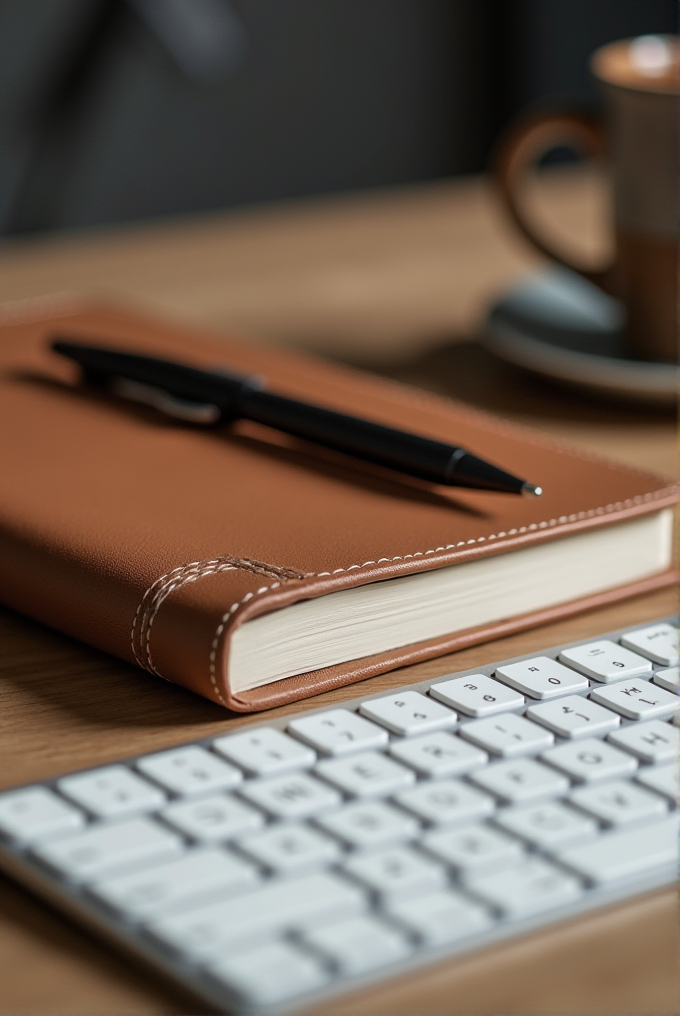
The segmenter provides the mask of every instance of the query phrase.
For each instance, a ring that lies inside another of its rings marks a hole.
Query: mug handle
[[[547,151],[560,145],[572,145],[588,155],[601,159],[605,156],[605,136],[602,122],[596,117],[577,112],[563,111],[535,114],[516,125],[502,140],[494,161],[493,174],[505,207],[515,224],[527,240],[542,253],[584,277],[602,289],[610,291],[613,262],[596,270],[573,261],[558,251],[551,248],[535,230],[526,213],[520,198],[522,182],[527,173]]]

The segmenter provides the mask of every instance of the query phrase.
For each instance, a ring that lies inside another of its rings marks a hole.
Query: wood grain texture
[[[545,433],[626,462],[677,475],[674,419],[578,398],[503,365],[471,341],[487,300],[537,262],[504,225],[485,180],[467,180],[371,197],[349,198],[78,237],[10,242],[0,252],[0,298],[10,300],[68,288],[108,294],[221,327],[228,325],[270,340],[295,343],[350,360],[360,359],[382,372],[536,425]],[[677,920],[674,894],[664,892],[465,958],[316,1009],[315,1013],[534,1014],[677,1013]],[[204,700],[11,612],[0,609],[0,785],[4,787],[229,730],[264,717],[235,716]],[[180,992],[104,946],[25,891],[0,878],[0,1011],[20,1013],[178,1013],[197,1010]],[[432,677],[663,616],[678,609],[675,591],[663,591],[405,669],[314,699],[318,707]],[[561,208],[568,213],[577,198],[561,183]],[[305,707],[297,704],[276,712],[287,715]]]

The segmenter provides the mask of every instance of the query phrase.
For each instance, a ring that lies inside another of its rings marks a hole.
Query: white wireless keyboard
[[[237,732],[0,793],[0,868],[175,979],[220,1011],[287,1011],[307,1003],[671,883],[677,875],[678,709],[678,629],[667,620],[399,689],[391,694],[363,697],[335,709],[312,709],[289,718],[241,727]]]

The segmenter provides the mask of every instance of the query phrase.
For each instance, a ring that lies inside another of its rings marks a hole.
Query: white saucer
[[[626,357],[623,348],[624,311],[619,303],[574,273],[559,267],[554,267],[533,276],[501,299],[489,312],[482,341],[486,347],[505,360],[539,374],[598,393],[639,402],[672,405],[680,392],[680,365],[634,360]]]

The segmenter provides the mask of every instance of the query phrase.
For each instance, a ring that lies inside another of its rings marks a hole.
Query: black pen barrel
[[[357,458],[384,466],[423,480],[438,484],[475,487],[515,492],[520,489],[522,481],[454,446],[348,415],[303,403],[264,391],[249,391],[241,400],[242,415],[255,421]],[[488,475],[484,475],[484,466],[488,466]]]
[[[52,342],[52,349],[78,363],[91,381],[107,383],[114,379],[123,379],[148,388],[146,398],[138,390],[135,396],[147,402],[149,389],[158,393],[149,404],[157,405],[157,395],[168,395],[188,403],[214,407],[222,421],[246,418],[331,449],[436,484],[509,493],[540,494],[541,490],[459,447],[341,413],[274,394],[263,389],[260,378],[205,371],[172,361],[58,339]],[[163,407],[167,411],[177,413],[177,407]]]

